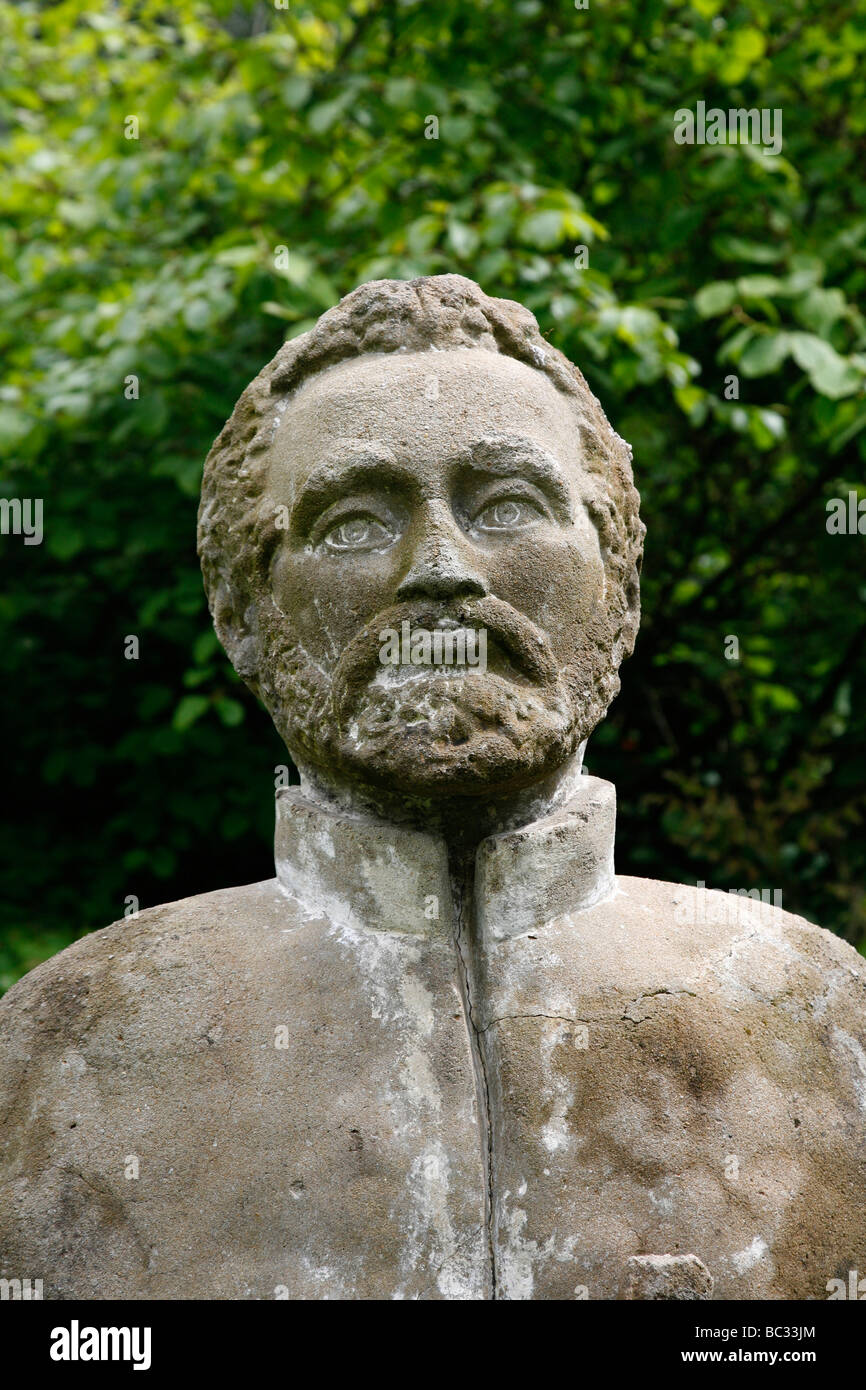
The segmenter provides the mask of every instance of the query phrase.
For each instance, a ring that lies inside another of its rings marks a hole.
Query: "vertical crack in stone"
[[[475,1078],[477,1108],[479,1120],[482,1161],[485,1178],[485,1226],[487,1235],[489,1286],[493,1301],[498,1297],[494,1233],[493,1138],[489,1087],[484,1033],[475,1014],[472,995],[471,952],[474,925],[473,921],[475,848],[469,851],[449,852],[449,865],[454,911],[454,933],[457,964]]]

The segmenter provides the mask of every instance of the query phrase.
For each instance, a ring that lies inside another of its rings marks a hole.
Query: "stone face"
[[[268,707],[302,776],[277,796],[276,879],[153,908],[83,939],[21,980],[0,1004],[0,1278],[42,1280],[45,1298],[542,1299],[816,1299],[866,1265],[866,964],[847,944],[771,904],[614,874],[615,789],[582,771],[584,744],[619,688],[618,667],[635,642],[642,532],[627,445],[615,434],[579,372],[544,340],[531,314],[457,276],[364,285],[283,349],[246,390],[207,460],[199,522],[200,553],[215,627],[238,671]],[[462,634],[485,663],[382,657],[403,624],[432,643]]]
[[[613,432],[579,372],[541,337],[534,320],[521,306],[488,298],[468,279],[448,276],[363,286],[325,316],[313,332],[287,344],[245,393],[206,461],[198,541],[216,629],[240,672],[265,702],[301,771],[318,786],[394,818],[437,814],[443,825],[475,818],[494,802],[511,813],[515,795],[558,775],[586,739],[618,689],[617,668],[632,647],[638,619],[638,574],[643,536],[627,445]],[[486,633],[487,663],[483,673],[381,662],[384,634],[406,623],[428,631],[442,624]]]

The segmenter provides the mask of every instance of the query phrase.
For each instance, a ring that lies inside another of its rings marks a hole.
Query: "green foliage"
[[[589,766],[619,787],[619,870],[724,887],[780,887],[786,904],[862,943],[866,937],[863,818],[865,538],[826,534],[825,501],[861,487],[866,446],[866,338],[860,309],[866,273],[866,195],[864,187],[866,0],[821,11],[800,0],[606,2],[581,12],[564,0],[292,2],[286,11],[264,3],[0,1],[0,346],[5,366],[0,398],[1,495],[44,498],[45,541],[37,548],[6,535],[0,634],[4,659],[8,884],[0,986],[83,931],[122,915],[128,893],[143,904],[269,875],[274,768],[286,754],[212,639],[193,547],[201,461],[242,387],[279,346],[362,279],[458,271],[531,306],[549,338],[580,364],[619,432],[631,441],[648,530],[642,635],[612,714],[590,743]],[[673,112],[706,104],[783,111],[784,151],[775,157],[752,145],[675,145]],[[123,658],[128,634],[140,638],[139,660]],[[725,659],[726,636],[739,637],[740,661]]]

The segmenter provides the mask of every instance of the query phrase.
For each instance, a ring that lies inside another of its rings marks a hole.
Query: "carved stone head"
[[[580,372],[542,337],[534,317],[518,303],[488,297],[468,278],[444,276],[363,284],[321,317],[312,330],[286,344],[245,390],[206,459],[199,519],[199,551],[215,628],[237,671],[264,702],[296,763],[327,784],[397,792],[411,798],[475,797],[531,787],[567,762],[602,718],[619,688],[618,665],[632,651],[639,620],[639,574],[643,535],[627,444],[613,431]],[[419,631],[459,637],[486,660],[454,665],[382,659],[386,635]]]

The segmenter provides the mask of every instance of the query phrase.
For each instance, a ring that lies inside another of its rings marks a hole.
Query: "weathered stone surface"
[[[3,1134],[0,1164],[0,1266],[38,1270],[47,1297],[273,1298],[281,1285],[295,1298],[484,1297],[486,1276],[482,1170],[470,1049],[459,1001],[453,944],[441,934],[359,932],[290,902],[275,881],[206,895],[149,911],[90,936],[30,974],[11,991],[0,1011]],[[140,1158],[139,1179],[124,1178],[129,1155]]]
[[[601,1298],[706,1296],[685,1269],[674,1270],[674,1293],[635,1275],[634,1257],[693,1256],[708,1269],[718,1298],[824,1297],[828,1278],[866,1265],[866,1055],[862,1050],[866,963],[835,937],[771,906],[669,884],[621,877],[603,901],[532,924],[492,886],[479,911],[481,935],[463,942],[469,970],[461,980],[451,902],[443,896],[435,919],[424,908],[443,880],[439,838],[317,810],[293,790],[294,817],[281,810],[282,874],[290,881],[303,846],[317,846],[323,866],[344,865],[338,892],[309,860],[294,897],[279,880],[171,904],[87,937],[19,982],[0,1007],[0,1112],[6,1117],[0,1151],[0,1265],[44,1279],[46,1296],[271,1298],[281,1286],[294,1298]],[[516,876],[561,854],[564,823],[577,858],[598,825],[580,813],[603,799],[604,784],[586,777],[577,813],[503,835],[481,851],[490,862],[511,856]],[[141,1162],[137,1181],[123,1176],[130,1154]],[[372,926],[379,901],[389,914],[383,927]]]
[[[569,916],[501,945],[489,937],[480,955],[484,1011],[481,1016],[491,1088],[499,1277],[505,1297],[573,1298],[576,1284],[587,1286],[589,1297],[622,1298],[630,1256],[646,1254],[696,1254],[714,1277],[716,1298],[821,1298],[837,1267],[861,1268],[866,1254],[866,1143],[866,1058],[863,1021],[866,1004],[866,968],[853,949],[779,908],[750,902],[735,925],[681,925],[676,912],[710,898],[720,917],[729,903],[720,893],[621,877],[614,897],[587,912]]]
[[[711,1297],[715,1281],[700,1260],[695,1256],[648,1255],[631,1257],[629,1261],[629,1285],[627,1297],[631,1299],[684,1301],[697,1299],[705,1300]]]
[[[238,671],[268,707],[302,776],[277,798],[276,879],[158,907],[86,938],[25,977],[0,1004],[0,1277],[42,1279],[46,1298],[816,1299],[866,1262],[866,964],[846,943],[774,906],[699,889],[614,876],[615,789],[582,771],[584,744],[618,690],[618,667],[635,642],[642,532],[627,445],[615,434],[579,372],[543,339],[531,314],[456,275],[364,285],[278,354],[245,392],[207,459],[199,524],[200,552],[214,624]],[[455,632],[488,654],[483,667],[383,658],[385,635],[406,625],[439,640]]]

